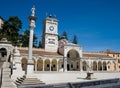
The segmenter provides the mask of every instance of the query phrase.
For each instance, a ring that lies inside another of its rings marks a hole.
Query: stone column
[[[118,66],[117,65],[118,61],[117,63],[118,59],[117,58],[117,61],[115,63],[115,67],[116,67],[115,71],[118,71]]]
[[[35,71],[37,71],[37,59],[35,62]]]
[[[91,59],[91,71],[93,71],[93,61]]]
[[[98,70],[98,61],[96,61],[97,63],[97,72]]]
[[[31,12],[32,10],[31,16],[29,16],[30,23],[29,28],[30,26],[30,31],[29,44],[29,54],[27,64],[27,74],[29,74],[33,73],[34,69],[34,63],[32,59],[32,55],[33,41],[33,34],[35,26],[35,22],[36,18],[34,15],[35,15],[35,7],[32,7]]]
[[[51,70],[52,64],[52,60],[50,58],[50,72]]]
[[[80,57],[80,69],[81,73],[83,70],[82,66],[83,68],[82,64],[82,61]]]
[[[64,70],[62,71],[67,72],[67,57],[63,57],[64,63]]]
[[[58,62],[59,60],[57,58],[57,71],[59,71],[59,67]]]
[[[43,58],[43,72],[44,70],[44,65],[45,67],[44,62],[45,60]]]
[[[102,72],[103,70],[103,61],[101,62],[102,64]]]

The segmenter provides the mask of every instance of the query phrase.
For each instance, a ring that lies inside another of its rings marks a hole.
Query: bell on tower
[[[50,15],[46,17],[43,23],[43,33],[42,38],[43,36],[42,40],[43,38],[42,43],[42,44],[45,49],[45,51],[56,52],[57,52],[58,46],[58,20],[55,18],[50,14]]]

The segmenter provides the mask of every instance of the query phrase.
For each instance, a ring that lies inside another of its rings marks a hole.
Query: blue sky
[[[8,19],[10,15],[11,16],[17,16],[22,20],[23,26],[21,30],[22,33],[25,29],[29,29],[29,22],[28,17],[31,13],[31,9],[34,3],[36,10],[36,15],[38,19],[37,19],[36,23],[35,34],[39,37],[37,38],[41,40],[42,28],[42,22],[46,16],[46,13],[53,14],[58,18],[59,22],[59,34],[61,35],[62,32],[65,31],[67,32],[69,40],[73,40],[72,39],[75,33],[77,35],[79,46],[80,44],[83,48],[83,51],[102,51],[108,49],[110,49],[114,51],[120,51],[120,0],[1,0],[0,5],[0,17],[1,15],[4,19]]]

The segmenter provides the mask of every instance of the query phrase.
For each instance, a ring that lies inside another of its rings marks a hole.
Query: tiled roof
[[[62,56],[56,52],[49,52],[37,50],[33,50],[33,54],[42,55],[51,55],[58,56]],[[28,54],[28,49],[19,49],[20,53],[23,54]]]
[[[120,54],[120,52],[105,52],[108,54]]]
[[[120,54],[120,52],[116,52],[111,50],[102,51],[105,53],[110,54]]]
[[[113,58],[104,53],[95,53],[83,52],[83,57],[92,57],[105,58]]]
[[[90,57],[97,58],[112,58],[110,59],[114,58],[108,55],[106,54],[108,53],[102,53],[88,52],[82,52],[83,57],[88,57],[92,58]],[[63,56],[59,54],[60,53],[54,52],[48,52],[43,49],[33,49],[33,54],[40,55],[48,55],[59,56]],[[28,48],[20,48],[22,49],[19,48],[20,53],[23,54],[28,54]]]

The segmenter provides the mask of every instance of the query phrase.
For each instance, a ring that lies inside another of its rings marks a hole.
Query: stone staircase
[[[26,77],[24,74],[24,76],[16,79],[15,83],[18,87],[22,88],[19,86],[24,86],[37,85],[42,85],[46,84],[38,79],[39,78],[34,77],[30,76],[32,77]]]
[[[10,77],[11,75],[11,69],[8,67],[10,67],[10,63],[8,62],[4,62],[2,68],[1,75],[2,73],[1,77],[2,75],[1,80],[1,88],[17,88],[17,87],[11,79]]]

